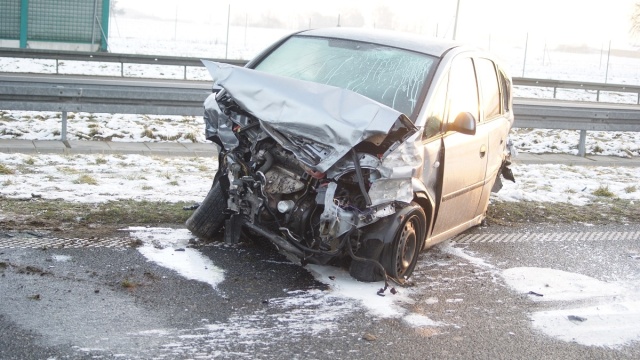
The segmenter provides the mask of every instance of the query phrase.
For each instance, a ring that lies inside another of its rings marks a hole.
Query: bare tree
[[[635,4],[635,8],[631,17],[631,34],[635,36],[640,36],[640,2]]]

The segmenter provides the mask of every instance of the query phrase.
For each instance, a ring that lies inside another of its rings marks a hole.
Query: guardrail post
[[[61,137],[61,141],[63,141],[63,142],[67,141],[67,113],[66,111],[62,111],[62,120]]]
[[[582,157],[585,157],[586,155],[586,137],[587,131],[585,130],[580,130],[580,137],[578,151],[578,155]]]
[[[56,74],[59,74],[59,59],[56,58],[55,60],[56,62]]]
[[[124,69],[123,62],[121,62],[121,63],[121,77],[124,77],[124,72],[123,67]]]
[[[597,96],[596,101],[599,102],[599,100],[600,90],[597,90]]]
[[[187,80],[187,67],[185,64],[184,69],[184,80]]]
[[[556,98],[557,90],[557,86],[554,86],[554,91],[553,96],[554,100]]]

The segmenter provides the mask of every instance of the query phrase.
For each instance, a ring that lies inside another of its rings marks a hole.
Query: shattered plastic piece
[[[405,179],[379,179],[373,183],[368,193],[372,202],[372,206],[391,202],[392,201],[397,201],[406,203],[410,203],[413,199],[413,189],[410,177]]]
[[[397,290],[393,287],[390,289],[391,294],[393,294],[393,295],[397,294]]]
[[[183,248],[178,248],[174,250],[177,252],[183,252],[186,250]]]
[[[531,291],[529,291],[528,294],[530,295],[539,296],[537,297],[542,297],[545,295],[541,294]]]
[[[587,320],[587,318],[582,317],[573,315],[569,315],[568,318],[568,320],[572,321],[583,322]]]
[[[183,210],[196,210],[200,205],[199,203],[195,203],[195,204],[189,206],[185,206],[184,205]]]
[[[385,293],[385,289],[384,288],[380,288],[377,293],[377,295],[384,297],[385,296],[384,291]]]
[[[369,333],[367,333],[363,335],[362,339],[366,340],[367,341],[376,341],[377,339],[378,338],[374,335]]]
[[[334,276],[329,276],[330,281],[331,280],[335,280],[336,277]]]

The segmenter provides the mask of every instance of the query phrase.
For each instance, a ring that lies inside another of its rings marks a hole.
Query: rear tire
[[[226,216],[224,212],[227,206],[225,194],[221,186],[219,181],[215,181],[209,192],[198,208],[194,212],[184,225],[195,235],[202,239],[209,240],[213,239],[223,227]]]

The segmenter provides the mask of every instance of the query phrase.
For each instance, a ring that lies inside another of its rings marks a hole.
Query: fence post
[[[110,0],[102,0],[102,17],[100,27],[102,35],[101,38],[101,43],[100,50],[104,51],[108,51],[108,44],[109,24]]]
[[[608,81],[609,63],[610,59],[611,51],[611,41],[610,39],[609,44],[607,59],[606,67],[605,80],[605,85]]]
[[[20,23],[20,48],[27,48],[28,32],[28,14],[29,0],[21,0]]]
[[[522,73],[522,77],[526,76],[525,75],[525,72],[527,56],[528,46],[528,41],[529,35],[527,32],[526,38],[524,56]]]
[[[587,131],[585,130],[580,130],[580,138],[579,142],[578,155],[582,157],[585,157],[586,153],[586,137]]]
[[[91,36],[91,46],[90,51],[94,51],[95,38],[95,34],[96,22],[98,21],[97,16],[97,12],[98,0],[94,0],[93,13],[92,25]]]

